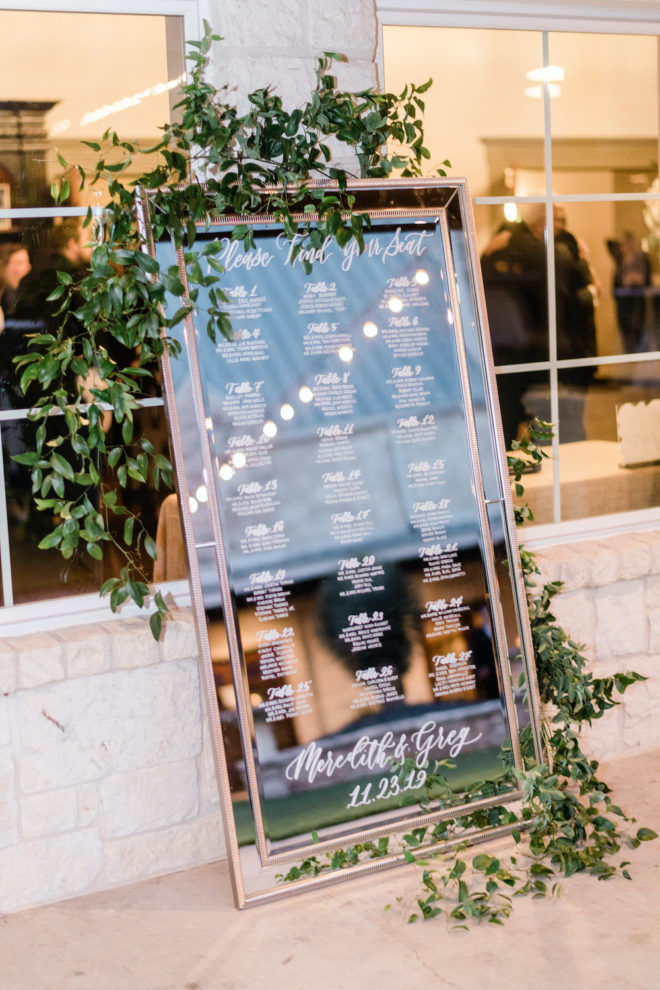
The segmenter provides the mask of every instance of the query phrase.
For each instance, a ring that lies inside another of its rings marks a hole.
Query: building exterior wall
[[[135,881],[216,860],[225,854],[210,740],[203,706],[196,641],[190,611],[181,611],[159,645],[151,637],[146,619],[140,618],[8,638],[0,646],[0,914]],[[215,85],[226,83],[240,96],[260,86],[275,84],[288,105],[302,101],[313,82],[317,54],[326,49],[343,52],[350,60],[338,68],[340,86],[358,90],[375,84],[376,18],[372,0],[242,0],[241,4],[210,0],[207,5],[214,29],[224,37],[211,70]],[[653,675],[660,663],[660,531],[547,548],[538,554],[545,575],[565,582],[566,590],[557,601],[556,615],[578,641],[584,642],[596,675],[629,668]],[[594,728],[587,742],[595,757],[623,755],[660,745],[660,678],[632,687],[625,705],[607,714]]]
[[[623,697],[622,703],[607,712],[583,732],[584,745],[590,756],[599,760],[632,755],[636,752],[660,746],[660,580],[660,530],[614,535],[607,539],[558,545],[538,552],[537,557],[544,579],[563,582],[563,590],[554,600],[553,612],[559,622],[583,648],[591,671],[595,677],[606,677],[620,671],[633,670],[647,677],[647,681],[633,685]]]

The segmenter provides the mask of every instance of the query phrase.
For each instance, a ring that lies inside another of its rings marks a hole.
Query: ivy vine
[[[521,552],[540,698],[545,710],[543,733],[552,769],[536,764],[530,730],[520,732],[524,771],[510,769],[496,780],[480,782],[459,794],[452,793],[439,763],[428,771],[427,785],[430,798],[421,805],[428,810],[440,810],[518,789],[523,793],[519,812],[507,805],[482,808],[402,836],[398,842],[386,838],[310,857],[279,878],[284,883],[397,853],[422,871],[416,906],[407,920],[443,918],[454,928],[465,928],[474,923],[502,924],[512,913],[515,896],[560,896],[562,880],[582,872],[603,881],[617,875],[630,879],[628,852],[659,836],[651,829],[639,826],[612,800],[610,787],[598,776],[598,761],[589,758],[581,748],[580,731],[615,706],[628,687],[647,678],[631,670],[600,679],[591,674],[582,649],[558,623],[552,610],[553,600],[563,587],[560,582],[537,583],[541,572],[534,554],[523,548]],[[517,497],[523,496],[522,476],[533,465],[547,456],[544,449],[553,432],[550,424],[535,420],[508,459]],[[471,832],[508,825],[517,848],[515,855],[495,856],[481,851],[467,859],[469,843],[461,840]],[[444,842],[456,843],[454,851],[436,856],[425,853],[424,847]],[[519,524],[533,518],[530,508],[519,503],[514,511]]]
[[[243,115],[209,83],[205,72],[212,44],[220,40],[207,26],[203,40],[190,43],[189,70],[176,111],[178,119],[162,128],[162,138],[153,148],[143,149],[107,129],[99,141],[82,142],[99,156],[93,170],[74,166],[82,186],[107,185],[110,199],[102,213],[85,218],[94,246],[89,273],[76,284],[70,272],[60,272],[48,302],[58,305],[59,329],[30,336],[28,351],[17,358],[21,389],[32,397],[30,418],[36,423],[35,446],[14,459],[29,468],[35,505],[54,519],[54,528],[41,540],[40,548],[57,548],[66,559],[82,549],[99,561],[110,543],[123,561],[119,575],[108,579],[101,588],[114,611],[130,598],[141,608],[151,595],[140,552],[156,559],[156,545],[140,516],[125,505],[120,494],[129,481],[172,488],[172,466],[147,438],[135,436],[135,416],[145,384],[157,378],[157,361],[165,350],[176,353],[176,345],[169,333],[195,306],[201,286],[208,290],[206,329],[212,339],[232,336],[216,242],[196,249],[197,227],[214,214],[272,214],[293,244],[292,261],[306,248],[318,249],[329,236],[342,247],[353,238],[361,251],[368,216],[352,212],[354,197],[347,191],[348,171],[333,166],[329,141],[353,154],[360,177],[386,177],[396,171],[405,176],[419,175],[430,154],[423,142],[423,94],[430,84],[406,86],[401,94],[340,91],[330,70],[343,56],[329,52],[318,59],[315,88],[305,106],[287,110],[278,94],[264,87],[248,95],[249,110]],[[189,291],[185,290],[176,266],[161,271],[158,262],[143,252],[135,221],[135,185],[150,192],[154,238],[167,234],[184,253]],[[152,632],[159,637],[169,608],[159,591],[153,596]],[[158,162],[134,182],[123,181],[124,174],[144,152]],[[249,222],[235,227],[232,236],[248,249],[255,241]],[[108,341],[118,342],[131,353],[129,364],[112,359]],[[71,195],[70,178],[63,178],[52,190],[57,203]],[[172,318],[162,317],[166,293],[181,302]],[[108,411],[122,432],[118,443],[106,432]],[[337,184],[332,191],[313,184],[320,178]],[[58,154],[64,176],[72,167]]]
[[[156,544],[139,516],[124,505],[121,494],[129,479],[156,487],[172,487],[172,466],[146,438],[135,435],[135,414],[147,384],[157,379],[157,360],[166,351],[177,353],[170,331],[194,308],[201,286],[208,290],[207,333],[232,338],[216,244],[196,249],[197,225],[206,223],[210,214],[273,214],[294,246],[293,257],[306,248],[318,249],[329,236],[342,247],[353,238],[361,250],[368,217],[353,212],[347,171],[332,165],[330,141],[353,152],[359,177],[418,176],[430,156],[423,137],[424,86],[408,85],[401,94],[339,91],[330,69],[342,56],[326,52],[318,61],[315,86],[305,106],[286,110],[276,92],[262,88],[248,95],[248,110],[242,114],[208,82],[205,71],[211,47],[218,39],[207,26],[203,39],[190,44],[189,71],[175,121],[164,126],[156,146],[144,150],[108,129],[98,142],[83,142],[99,156],[93,170],[75,166],[82,185],[106,185],[110,199],[103,211],[85,219],[94,247],[88,274],[77,283],[63,271],[48,301],[58,305],[59,329],[31,336],[27,352],[17,358],[22,390],[31,397],[36,446],[15,458],[30,469],[35,505],[55,521],[39,546],[58,549],[66,559],[82,548],[93,558],[102,559],[104,546],[112,545],[122,556],[121,572],[102,586],[114,611],[129,599],[141,607],[151,595],[140,552],[156,559]],[[403,837],[403,856],[422,868],[421,889],[411,920],[445,915],[455,926],[478,920],[499,924],[510,914],[514,896],[557,894],[562,878],[584,871],[604,880],[618,873],[630,878],[623,850],[657,837],[649,828],[630,829],[634,823],[611,798],[609,787],[597,776],[598,764],[581,751],[579,728],[601,717],[640,676],[632,671],[594,679],[580,648],[557,623],[551,605],[561,586],[554,582],[536,588],[538,568],[532,553],[522,552],[541,699],[553,712],[545,734],[554,769],[536,766],[475,787],[466,798],[495,794],[513,784],[525,795],[518,815],[509,807],[490,807]],[[150,192],[154,236],[168,235],[184,252],[189,290],[187,295],[176,267],[164,270],[143,251],[134,220],[135,183],[125,181],[125,173],[145,151],[158,163],[140,175],[139,185]],[[504,860],[480,851],[468,862],[463,848],[445,858],[424,858],[424,844],[457,838],[475,828],[506,824],[523,850]],[[282,879],[290,880],[392,853],[390,841],[383,839],[305,860]],[[549,426],[539,423],[510,459],[517,495],[522,494],[521,477],[530,461],[542,459]],[[158,638],[169,608],[159,592],[153,596],[152,632]],[[120,364],[110,356],[109,339],[125,346],[133,358]],[[237,225],[231,235],[249,248],[254,242],[251,225]],[[447,787],[439,765],[432,781],[434,807]],[[71,195],[70,180],[63,177],[52,189],[57,203]],[[179,298],[180,306],[171,318],[162,317],[166,293]],[[106,431],[107,412],[119,427],[121,439]],[[321,177],[337,183],[332,192],[312,183]],[[515,509],[518,523],[531,517],[528,508]],[[70,164],[57,155],[65,177]]]

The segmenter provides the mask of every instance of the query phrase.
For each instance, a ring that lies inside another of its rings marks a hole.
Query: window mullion
[[[4,458],[1,454],[3,449],[2,430],[2,424],[0,424],[0,571],[2,579],[3,599],[3,606],[8,607],[14,605],[11,566],[11,560],[6,490],[4,468]]]
[[[557,355],[557,333],[555,253],[552,174],[552,139],[550,93],[549,83],[546,79],[543,85],[544,113],[544,161],[546,200],[545,204],[546,216],[545,228],[546,234],[546,262],[547,284],[548,329],[550,372],[550,422],[557,424],[559,420]],[[552,439],[553,459],[553,519],[556,524],[561,521],[561,499],[559,469],[559,433],[556,427]],[[549,53],[549,34],[545,30],[542,34],[543,58],[544,69],[550,64]]]

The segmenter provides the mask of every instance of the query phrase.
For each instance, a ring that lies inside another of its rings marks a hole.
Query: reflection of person
[[[20,245],[11,245],[6,251],[4,263],[0,272],[0,307],[7,317],[12,313],[17,298],[19,283],[30,271],[32,267],[27,249]]]
[[[557,204],[554,209],[555,262],[557,329],[557,353],[559,359],[576,359],[596,356],[595,303],[598,296],[598,285],[589,262],[589,252],[585,243],[566,229],[566,216],[562,207]],[[586,385],[593,379],[594,367],[587,367],[561,371],[561,381],[577,385]]]
[[[3,264],[0,270],[0,409],[5,410],[17,408],[25,404],[20,392],[11,359],[20,351],[22,335],[14,323],[14,312],[20,283],[31,269],[30,258],[27,249],[19,244],[6,245],[2,253]],[[3,451],[5,478],[8,490],[12,492],[20,488],[25,490],[28,471],[14,462],[12,457],[25,449],[24,435],[25,425],[22,421],[10,421],[3,424]]]
[[[642,249],[638,240],[632,232],[626,231],[620,241],[614,239],[606,241],[608,250],[615,263],[613,282],[613,289],[619,329],[625,353],[635,352],[641,350],[646,314],[646,298],[643,290],[651,285],[651,269],[648,257]]]
[[[23,404],[17,390],[16,379],[12,365],[12,358],[21,350],[22,336],[14,324],[14,312],[21,282],[31,269],[30,259],[27,250],[19,244],[13,244],[4,249],[4,263],[0,271],[0,312],[3,318],[0,328],[0,388],[2,408],[9,409]]]
[[[55,315],[61,306],[61,299],[49,302],[48,297],[58,285],[57,273],[64,272],[70,274],[75,284],[86,276],[92,249],[88,243],[92,237],[89,228],[83,228],[77,219],[66,219],[53,227],[49,236],[50,254],[45,264],[33,270],[21,281],[15,304],[16,312],[25,319],[31,318],[37,322],[45,329],[58,329],[62,318]]]
[[[547,316],[546,311],[547,285],[545,251],[543,240],[543,221],[539,232],[534,225],[522,221],[514,223],[506,223],[499,228],[484,251],[481,260],[484,289],[495,365],[517,364],[547,359]],[[526,417],[522,399],[529,386],[540,379],[537,373],[524,372],[497,377],[505,444],[508,450],[512,442],[518,438],[520,427]]]
[[[13,358],[28,352],[30,335],[39,332],[58,333],[63,322],[63,315],[58,313],[62,299],[48,300],[49,296],[58,285],[57,273],[65,271],[70,274],[75,285],[87,274],[91,250],[87,245],[91,235],[88,228],[83,228],[77,219],[67,219],[52,227],[49,236],[50,255],[44,265],[36,266],[23,277],[17,287],[12,309],[13,331],[11,354],[6,353],[6,373],[12,376],[12,407],[25,407],[33,404],[41,394],[38,386],[33,384],[23,394],[18,385],[18,375],[12,367]],[[31,489],[30,471],[11,461],[9,468],[13,483],[14,498],[18,504],[25,506]],[[16,448],[11,454],[34,449],[36,424],[28,420],[16,422]],[[67,371],[61,384],[72,397],[79,392],[75,373]],[[64,336],[72,336],[81,330],[81,323],[71,314],[63,328]],[[30,521],[30,534],[37,539],[41,536],[45,518],[38,514]],[[47,435],[59,438],[62,425],[52,417],[46,423]],[[74,454],[69,443],[59,442],[58,452],[73,464]],[[67,497],[76,498],[82,490],[67,481]]]
[[[412,647],[411,634],[415,609],[404,573],[396,564],[385,564],[380,586],[368,592],[341,596],[337,577],[329,577],[321,583],[319,594],[318,627],[320,635],[348,670],[354,673],[372,667],[380,667],[386,664],[391,665],[399,678],[409,669]],[[384,621],[383,630],[375,638],[374,645],[366,649],[354,649],[345,634],[351,623],[351,616],[359,615],[362,611],[372,616],[377,612],[382,613]]]
[[[548,360],[546,249],[545,244],[545,206],[532,208],[527,220],[502,224],[485,249],[481,259],[485,293],[494,357],[496,365]],[[565,214],[561,206],[554,207],[557,351],[559,359],[593,357],[596,353],[594,310],[597,286],[588,261],[586,246],[567,230]],[[500,376],[500,402],[506,447],[518,437],[521,425],[526,418],[522,397],[530,385],[548,378],[545,373],[526,372]],[[594,375],[591,367],[562,372],[562,380],[586,385]]]
[[[25,328],[17,341],[16,353],[26,353],[28,345],[27,333],[42,332],[57,333],[63,324],[64,316],[58,313],[62,299],[49,300],[49,296],[58,285],[58,273],[65,272],[71,276],[75,286],[87,273],[92,249],[88,244],[91,237],[90,229],[82,227],[79,220],[73,218],[54,225],[49,236],[50,255],[44,264],[34,269],[22,279],[18,288],[13,310],[18,326]],[[72,336],[81,330],[81,323],[69,312],[63,327],[65,336]],[[76,392],[75,376],[71,374],[63,384],[72,395]],[[28,395],[27,402],[35,397]],[[25,397],[21,404],[26,405]]]

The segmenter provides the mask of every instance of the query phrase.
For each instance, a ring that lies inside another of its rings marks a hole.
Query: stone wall
[[[282,98],[284,106],[289,109],[306,102],[314,85],[318,57],[326,50],[344,55],[346,60],[334,63],[333,72],[341,89],[358,91],[377,86],[377,72],[375,62],[377,27],[374,0],[243,0],[239,3],[228,3],[224,0],[206,0],[214,29],[223,39],[216,47],[209,79],[219,90],[227,86],[228,99],[235,102],[241,112],[247,109],[247,94],[263,87],[274,88]],[[351,154],[331,143],[334,155],[334,164],[354,171],[355,161]]]
[[[190,615],[181,615],[161,644],[154,644],[145,620],[137,619],[16,637],[0,642],[0,914],[208,862],[225,854],[211,749],[203,711],[196,646]],[[377,85],[375,0],[240,0],[200,0],[201,11],[224,40],[215,47],[209,78],[219,88],[227,86],[229,98],[244,109],[246,93],[263,86],[273,86],[289,108],[306,100],[313,85],[318,55],[326,49],[342,53],[348,60],[337,64],[338,85],[355,91]],[[336,164],[349,168],[354,164],[349,157],[336,156]]]
[[[563,544],[538,551],[537,556],[544,578],[564,582],[562,593],[554,600],[554,613],[560,623],[578,643],[583,644],[594,676],[609,676],[619,671],[634,670],[650,679],[631,686],[623,696],[623,703],[607,712],[583,733],[589,755],[598,759],[631,755],[635,752],[660,746],[660,530],[614,536],[604,540]]]
[[[162,644],[153,641],[145,618],[130,619],[5,639],[0,645],[0,914],[215,861],[225,855],[217,786],[201,686],[192,616],[184,609],[168,627]],[[545,577],[565,582],[565,590],[555,600],[557,618],[585,648],[595,674],[604,675],[631,668],[651,678],[630,688],[622,705],[605,714],[586,735],[587,752],[598,758],[624,756],[660,745],[660,530],[552,547],[537,552]]]
[[[44,903],[215,860],[224,856],[224,842],[209,734],[204,713],[192,616],[184,611],[169,628],[161,644],[153,640],[146,619],[130,619],[5,639],[0,645],[0,913]]]
[[[196,643],[190,614],[183,612],[156,645],[144,619],[130,619],[5,639],[0,645],[0,913],[30,907],[212,861],[224,855],[218,795],[200,685]],[[227,84],[241,102],[247,92],[264,85],[275,85],[288,106],[305,100],[313,83],[317,54],[326,49],[343,52],[350,60],[338,66],[339,85],[356,90],[376,85],[375,52],[376,26],[373,0],[246,0],[231,5],[224,0],[205,0],[206,15],[225,40],[216,50],[211,80],[218,86]],[[557,615],[576,638],[586,643],[598,674],[629,667],[654,676],[660,663],[660,531],[543,550],[539,557],[548,576],[566,581],[566,590],[557,603]],[[631,689],[625,704],[596,724],[588,744],[595,756],[614,756],[660,745],[660,676]]]

